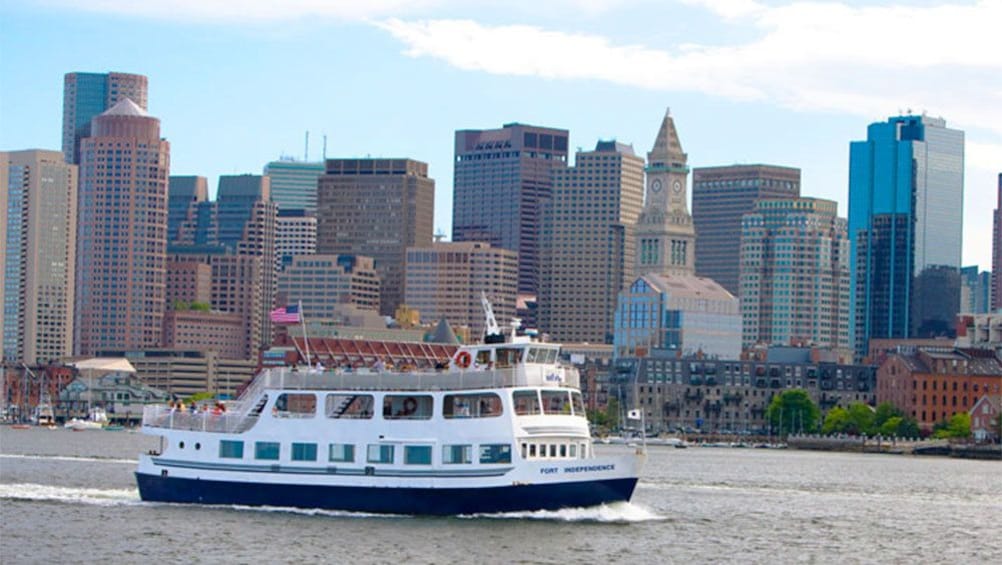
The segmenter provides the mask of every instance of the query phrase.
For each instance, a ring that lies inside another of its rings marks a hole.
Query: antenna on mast
[[[309,147],[309,132],[308,129],[305,133],[305,144],[304,161],[308,162],[309,158],[308,159]]]
[[[324,134],[322,134],[323,143],[322,148],[323,146],[322,153],[322,160],[326,162],[327,140],[327,136],[324,132]]]

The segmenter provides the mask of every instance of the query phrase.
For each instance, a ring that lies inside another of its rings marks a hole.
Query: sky
[[[837,200],[841,217],[847,217],[849,142],[866,138],[866,125],[908,112],[946,118],[947,126],[966,131],[963,263],[990,271],[992,220],[1002,159],[1002,0],[889,2],[712,0],[509,0],[503,3],[467,0],[7,0],[0,5],[0,150],[61,149],[62,79],[66,72],[129,72],[149,76],[149,113],[161,119],[161,134],[171,142],[171,174],[208,176],[212,192],[219,174],[261,173],[265,163],[286,156],[319,161],[325,136],[327,157],[407,157],[427,162],[436,184],[435,231],[450,235],[454,130],[495,128],[513,122],[569,129],[571,149],[592,150],[599,138],[629,142],[640,156],[650,150],[666,108],[670,108],[691,167],[760,162],[802,169],[802,195]]]

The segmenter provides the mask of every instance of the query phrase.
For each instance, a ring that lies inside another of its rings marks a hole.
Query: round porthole
[[[180,449],[184,449],[185,444],[184,443],[182,440],[180,443],[179,441],[179,447]]]
[[[198,450],[200,450],[200,443],[196,443],[195,445],[195,449]]]

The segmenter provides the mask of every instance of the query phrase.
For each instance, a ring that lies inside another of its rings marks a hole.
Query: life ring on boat
[[[469,367],[472,361],[472,358],[469,352],[465,351],[461,351],[456,357],[455,361],[457,366],[463,369],[465,369]]]

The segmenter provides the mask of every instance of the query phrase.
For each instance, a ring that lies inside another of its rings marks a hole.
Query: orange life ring
[[[469,352],[463,351],[456,356],[455,362],[457,366],[463,369],[467,368],[471,365],[472,358]]]

